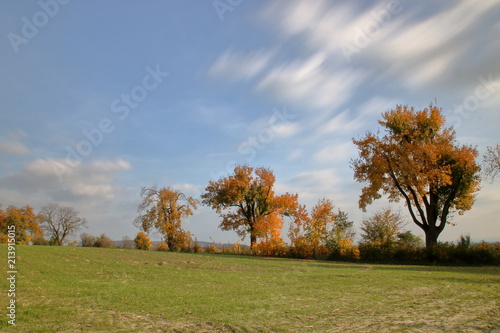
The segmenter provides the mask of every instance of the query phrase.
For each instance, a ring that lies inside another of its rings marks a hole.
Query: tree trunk
[[[426,247],[429,248],[435,245],[437,245],[437,240],[441,231],[437,227],[433,226],[430,226],[424,230],[425,232]]]
[[[251,242],[250,246],[252,250],[253,249],[255,244],[256,244],[257,240],[257,239],[256,235],[252,232],[250,234],[250,244]]]

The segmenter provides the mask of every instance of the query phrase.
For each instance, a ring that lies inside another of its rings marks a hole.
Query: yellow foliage
[[[167,244],[163,241],[162,241],[156,245],[155,248],[156,251],[167,251],[168,249],[168,248]]]
[[[148,234],[142,233],[144,232],[139,232],[134,240],[136,249],[145,250],[149,250],[151,247],[152,243],[147,235]]]
[[[455,139],[455,133],[452,128],[444,128],[445,119],[440,108],[432,105],[419,111],[411,107],[398,105],[395,109],[384,113],[380,122],[386,131],[386,135],[382,137],[369,131],[364,138],[352,141],[358,146],[359,158],[353,161],[354,177],[358,182],[366,183],[359,200],[359,205],[363,210],[375,200],[387,195],[390,201],[404,200],[413,222],[426,232],[428,246],[437,243],[437,238],[444,228],[451,213],[455,212],[462,213],[471,208],[479,188],[479,166],[476,162],[477,150],[469,146],[459,146]]]
[[[33,208],[28,205],[20,209],[14,206],[9,206],[5,211],[0,208],[0,243],[5,243],[7,240],[8,226],[15,226],[15,238],[17,244],[29,244],[32,240],[44,237],[43,236],[43,232],[40,227],[38,221],[39,217],[33,213]]]
[[[182,223],[184,219],[192,215],[197,206],[198,202],[193,197],[188,197],[178,190],[169,187],[158,189],[155,187],[141,189],[141,196],[143,200],[137,209],[143,213],[135,221],[136,226],[147,232],[154,229],[161,233],[164,236],[167,248],[171,251],[188,250],[191,241],[191,237],[190,233],[182,229]]]
[[[301,207],[298,203],[298,196],[287,193],[279,196],[275,196],[274,189],[275,177],[272,171],[266,168],[255,168],[245,165],[237,165],[233,174],[215,181],[210,181],[202,196],[204,204],[213,208],[223,218],[219,228],[223,230],[234,230],[242,238],[249,234],[252,248],[260,238],[266,240],[278,237],[283,226],[283,217],[290,217],[295,218],[302,212]]]

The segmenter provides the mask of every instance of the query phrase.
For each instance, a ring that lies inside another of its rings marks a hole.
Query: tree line
[[[182,223],[202,204],[210,207],[218,213],[221,219],[219,227],[223,230],[232,230],[242,238],[249,237],[252,252],[264,255],[278,255],[283,251],[298,257],[333,255],[357,258],[361,247],[368,244],[380,246],[397,243],[418,245],[421,239],[402,229],[404,215],[386,208],[362,220],[360,248],[353,244],[355,232],[346,212],[335,208],[331,199],[323,198],[308,212],[305,206],[300,204],[298,194],[275,194],[275,176],[271,168],[237,165],[231,174],[209,182],[199,200],[170,187],[146,187],[141,189],[141,202],[138,207],[139,215],[133,224],[141,230],[135,240],[136,247],[150,248],[148,233],[155,232],[161,235],[166,250],[177,251],[188,249],[192,243],[192,235],[182,228]],[[500,144],[488,148],[484,158],[483,174],[477,160],[478,152],[474,146],[458,144],[453,127],[445,127],[445,119],[440,108],[432,105],[421,110],[399,105],[382,114],[381,125],[383,132],[367,132],[362,138],[352,140],[358,149],[358,157],[351,161],[355,181],[364,184],[359,200],[359,207],[365,212],[367,206],[384,196],[391,202],[404,202],[410,221],[423,230],[427,249],[437,245],[439,236],[455,213],[462,214],[473,206],[482,178],[493,182],[500,170]],[[8,223],[18,223],[19,242],[37,241],[43,238],[43,231],[48,233],[52,245],[60,245],[87,222],[72,208],[49,204],[36,217],[29,205],[23,208],[8,207],[6,211],[0,210],[0,234]],[[288,235],[290,247],[282,240],[282,232],[286,219],[289,223]]]
[[[445,126],[445,119],[440,108],[432,105],[421,110],[416,110],[412,107],[398,105],[395,109],[383,113],[380,122],[384,134],[368,132],[361,138],[352,140],[358,149],[359,157],[351,161],[355,181],[365,184],[359,199],[359,207],[365,212],[367,206],[385,195],[390,202],[404,202],[411,222],[424,231],[426,249],[436,246],[440,235],[456,213],[460,215],[472,208],[483,178],[493,181],[500,169],[500,145],[489,147],[484,157],[485,167],[481,176],[477,147],[458,144],[453,128]],[[249,236],[251,249],[254,253],[266,255],[278,255],[283,251],[296,256],[315,256],[327,253],[355,257],[359,256],[359,248],[353,245],[354,232],[345,212],[339,210],[335,213],[333,203],[327,198],[320,199],[310,212],[299,203],[298,194],[276,194],[274,190],[275,176],[270,168],[237,165],[232,173],[217,180],[210,181],[199,201],[169,187],[161,188],[143,188],[141,194],[143,201],[139,207],[141,214],[134,224],[145,232],[156,231],[164,237],[170,250],[184,249],[190,240],[189,235],[182,227],[182,220],[193,214],[193,210],[200,203],[214,209],[221,218],[220,229],[235,231],[242,239]],[[361,247],[366,249],[373,245],[382,247],[397,243],[416,246],[423,240],[401,228],[404,218],[401,213],[387,208],[362,221]],[[285,219],[289,220],[290,226],[288,234],[291,244],[287,248],[281,236]]]
[[[52,245],[63,245],[83,227],[87,225],[86,219],[81,217],[76,209],[72,207],[61,206],[55,203],[51,203],[43,207],[39,213],[35,214],[32,207],[28,205],[21,207],[10,206],[3,210],[0,205],[0,243],[5,243],[7,232],[9,226],[15,226],[15,236],[17,244]],[[47,235],[49,239],[46,239]]]

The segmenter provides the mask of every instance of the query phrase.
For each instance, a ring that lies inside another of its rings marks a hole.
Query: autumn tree
[[[306,235],[306,230],[310,221],[310,218],[304,206],[303,208],[303,216],[299,218],[295,218],[290,224],[288,234],[290,240],[292,245],[290,249],[290,253],[293,257],[300,258],[306,258],[311,257],[314,253],[314,249],[309,238]]]
[[[318,248],[322,245],[326,245],[330,231],[331,231],[336,215],[334,212],[334,206],[331,200],[326,198],[323,198],[312,208],[310,216],[305,225],[305,235],[311,244],[313,249],[313,254],[316,259]]]
[[[52,203],[41,208],[41,224],[43,229],[47,232],[51,239],[51,244],[56,245],[64,245],[64,244],[68,237],[72,236],[78,232],[82,228],[87,226],[87,222],[85,218],[80,217],[78,211],[72,207],[62,206]]]
[[[183,220],[192,215],[197,206],[197,200],[184,194],[180,191],[169,187],[158,189],[156,187],[146,188],[141,189],[142,201],[138,207],[138,212],[142,214],[136,218],[134,224],[145,232],[156,231],[162,235],[170,251],[178,250],[184,248],[189,247],[191,240],[190,233],[182,228],[182,224]]]
[[[298,204],[298,196],[287,193],[277,196],[274,192],[275,177],[272,171],[266,168],[255,168],[245,165],[239,165],[234,168],[234,173],[215,181],[210,181],[202,196],[203,204],[212,207],[223,218],[219,228],[223,230],[234,230],[243,239],[246,235],[250,235],[250,242],[252,249],[259,238],[265,238],[278,237],[283,226],[283,217],[297,218],[304,213],[303,207]]]
[[[135,238],[134,241],[136,250],[137,249],[144,250],[148,250],[151,248],[152,244],[152,243],[149,238],[148,235],[143,232],[139,232]]]
[[[367,205],[380,198],[384,193],[392,203],[403,199],[408,209],[412,221],[425,232],[426,247],[434,245],[454,212],[461,214],[465,211],[470,210],[475,200],[476,193],[479,189],[479,167],[476,162],[477,150],[470,146],[460,145],[456,142],[455,133],[452,128],[445,128],[445,119],[440,108],[432,105],[422,110],[416,110],[412,107],[400,106],[383,114],[379,124],[387,131],[384,136],[369,132],[360,140],[352,139],[359,149],[359,158],[353,160],[354,179],[367,185],[363,188],[358,205],[365,211]]]
[[[371,243],[383,246],[395,243],[398,237],[398,234],[403,233],[403,228],[405,224],[404,218],[399,211],[394,211],[389,207],[387,207],[377,211],[371,216],[363,218],[360,229],[363,232],[361,233],[362,243]]]
[[[0,208],[0,242],[7,242],[8,226],[15,226],[15,239],[17,244],[27,244],[39,238],[43,238],[43,232],[38,223],[38,216],[33,211],[32,207],[28,205],[24,207],[20,208],[13,206],[9,206],[5,211]]]
[[[488,146],[487,151],[483,157],[483,162],[484,166],[483,171],[486,179],[488,179],[493,183],[500,172],[500,143],[497,143],[496,146]]]

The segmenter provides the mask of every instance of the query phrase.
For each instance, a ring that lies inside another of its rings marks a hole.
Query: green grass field
[[[29,246],[17,246],[17,327],[7,324],[7,248],[3,244],[0,248],[5,258],[1,276],[2,314],[0,325],[1,332],[274,332],[378,332],[382,331],[413,332],[500,332],[500,267],[433,267],[354,264],[223,255],[191,254],[115,249]]]

